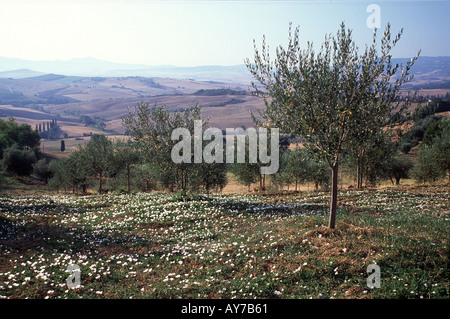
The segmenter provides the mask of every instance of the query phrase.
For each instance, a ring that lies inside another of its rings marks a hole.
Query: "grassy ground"
[[[337,228],[331,232],[327,227],[328,193],[308,192],[273,195],[215,195],[177,198],[172,194],[97,195],[81,196],[41,194],[31,195],[1,195],[0,201],[0,298],[299,298],[450,298],[448,261],[449,215],[448,185],[340,192]],[[367,285],[367,267],[375,263],[381,268],[381,287],[370,289]],[[80,266],[81,287],[68,289],[67,280],[71,274],[66,270],[71,263]]]

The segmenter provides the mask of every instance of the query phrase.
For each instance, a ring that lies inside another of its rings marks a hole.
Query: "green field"
[[[338,224],[333,232],[327,228],[328,193],[310,192],[273,195],[212,195],[184,197],[166,193],[93,196],[52,195],[0,197],[0,298],[269,298],[449,298],[448,240],[450,231],[448,187],[423,187],[339,192]],[[381,269],[380,288],[367,288],[367,266],[376,263]],[[80,266],[80,287],[69,289],[66,280],[71,274],[66,269],[73,264]]]

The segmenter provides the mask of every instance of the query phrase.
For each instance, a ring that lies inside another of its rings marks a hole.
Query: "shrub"
[[[33,164],[33,173],[40,178],[47,184],[48,183],[48,179],[52,176],[52,171],[49,164],[47,163],[46,159],[42,159]]]
[[[402,143],[404,144],[400,144],[399,148],[401,152],[405,153],[403,154],[408,154],[412,147],[413,146],[409,143]]]
[[[438,122],[439,126],[434,131],[430,132],[430,136],[426,140],[420,147],[417,160],[418,164],[413,171],[413,175],[416,180],[423,182],[431,181],[433,182],[440,178],[445,176],[450,170],[450,118],[445,118]]]
[[[404,178],[408,178],[410,172],[414,165],[412,161],[407,157],[404,155],[402,156],[398,156],[393,158],[387,163],[386,167],[387,173],[392,182],[395,178],[396,185],[400,185],[400,179]]]
[[[36,156],[34,150],[21,150],[15,145],[4,150],[2,162],[1,163],[5,170],[10,173],[15,174],[19,176],[26,176],[31,174],[33,170],[33,165],[36,161]]]
[[[186,192],[187,191],[181,190],[172,196],[172,200],[176,202],[181,201],[189,201],[190,199]]]
[[[414,125],[409,132],[411,140],[415,138],[419,140],[419,142],[423,138],[425,131],[423,127],[419,125]]]
[[[123,194],[129,194],[128,190],[125,189],[121,187],[120,188],[116,190],[116,192],[118,195]]]

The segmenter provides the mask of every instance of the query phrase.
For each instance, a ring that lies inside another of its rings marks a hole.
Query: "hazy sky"
[[[116,62],[139,64],[192,66],[197,65],[227,65],[242,64],[246,57],[253,58],[253,39],[260,43],[264,34],[272,48],[286,43],[289,23],[300,27],[301,39],[312,41],[318,45],[322,42],[326,33],[336,33],[342,20],[353,30],[355,38],[360,46],[370,42],[373,30],[368,27],[366,21],[372,13],[367,11],[368,4],[377,4],[380,9],[381,30],[390,21],[394,33],[404,28],[403,36],[394,52],[394,57],[411,57],[421,48],[423,56],[450,56],[449,24],[450,1],[295,1],[147,1],[143,0],[119,1],[25,1],[21,0],[7,1],[0,0],[0,56],[34,60],[65,60],[73,58],[91,57]]]

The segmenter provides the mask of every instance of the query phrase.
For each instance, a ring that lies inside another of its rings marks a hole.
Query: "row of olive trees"
[[[400,153],[397,144],[391,140],[389,136],[380,135],[367,150],[365,156],[366,160],[358,165],[357,160],[352,154],[343,154],[342,165],[346,173],[346,177],[354,177],[356,182],[354,188],[362,188],[363,183],[362,176],[364,176],[366,186],[371,185],[375,185],[384,180],[391,180],[393,185],[400,185],[400,180],[414,176],[412,172],[414,165],[413,161],[405,155]],[[331,176],[328,164],[325,160],[319,159],[311,152],[305,148],[300,148],[290,149],[286,148],[281,151],[279,172],[270,177],[272,184],[278,188],[283,188],[293,186],[295,191],[299,190],[299,186],[308,183],[313,183],[316,189],[328,189],[331,181]],[[261,181],[263,177],[259,175],[259,167],[255,164],[247,164],[241,167],[236,164],[232,171],[242,183],[248,186],[253,183]],[[365,172],[357,172],[361,170]]]
[[[259,182],[261,189],[265,189],[265,176],[261,174],[261,163],[238,163],[229,165],[217,163],[175,164],[169,154],[174,143],[168,135],[178,125],[192,126],[192,121],[199,118],[199,107],[188,110],[183,114],[170,115],[163,107],[150,107],[144,103],[140,103],[125,121],[129,121],[128,127],[132,129],[134,141],[125,143],[120,141],[114,143],[103,135],[93,135],[90,142],[74,150],[68,158],[48,163],[46,159],[42,159],[33,164],[35,159],[29,165],[37,175],[56,189],[85,190],[97,184],[99,193],[104,191],[106,181],[106,188],[111,190],[126,187],[127,192],[133,189],[146,191],[159,186],[171,190],[204,190],[208,192],[213,188],[222,189],[227,183],[226,173],[230,170],[241,184],[249,186]],[[365,165],[358,166],[352,152],[344,152],[342,158],[343,166],[357,172],[363,166],[366,183],[374,184],[381,179],[391,179],[392,183],[399,184],[401,178],[413,177],[419,181],[434,181],[449,172],[449,139],[450,123],[447,117],[429,126],[419,151],[416,167],[406,155],[399,153],[398,146],[387,133],[379,134],[367,148]],[[306,148],[288,149],[289,144],[283,136],[280,148],[280,167],[278,172],[270,177],[272,186],[283,187],[295,184],[295,191],[301,184],[313,182],[316,187],[329,187],[331,179],[328,163]],[[147,129],[138,136],[138,126]],[[142,119],[149,120],[149,116],[154,119],[145,125]],[[364,174],[356,172],[356,180]],[[8,149],[5,159],[10,158]],[[20,166],[20,162],[16,160],[16,164]]]
[[[295,184],[294,190],[297,191],[300,185],[311,182],[315,184],[315,188],[323,187],[324,188],[328,187],[330,183],[330,176],[327,163],[322,160],[316,160],[313,155],[307,149],[297,148],[293,150],[288,149],[282,152],[280,160],[280,171],[272,177],[273,183],[279,187],[283,187]]]
[[[227,183],[226,168],[225,164],[217,163],[205,164],[174,163],[171,157],[171,152],[174,143],[171,139],[171,134],[174,129],[180,127],[188,127],[192,132],[194,120],[200,118],[199,106],[181,112],[170,113],[163,107],[156,107],[151,108],[148,104],[140,103],[130,112],[129,116],[123,119],[124,125],[131,134],[131,139],[126,143],[119,141],[114,143],[104,135],[93,135],[88,143],[80,146],[71,152],[70,156],[50,163],[37,163],[36,168],[39,176],[48,181],[50,186],[55,189],[70,189],[74,192],[78,190],[85,192],[96,184],[98,193],[116,189],[147,191],[155,188],[173,191],[202,190],[208,192],[213,189],[222,189]]]
[[[177,163],[172,159],[172,151],[177,141],[172,139],[172,132],[178,128],[185,128],[189,130],[191,138],[194,139],[194,121],[202,120],[203,129],[208,125],[208,121],[201,118],[200,109],[198,105],[174,113],[169,111],[163,106],[154,106],[141,102],[134,109],[130,110],[128,116],[123,119],[123,124],[125,128],[130,134],[132,139],[144,160],[149,163],[151,163],[153,175],[160,185],[171,191],[177,190],[188,191],[204,190],[208,192],[213,189],[221,190],[227,183],[227,167],[223,160],[222,163],[194,163],[193,153],[191,157],[190,163],[185,162]]]
[[[114,143],[104,135],[98,135],[94,134],[88,143],[80,146],[71,152],[69,157],[58,160],[54,160],[47,165],[43,164],[38,166],[39,175],[47,178],[50,178],[48,182],[51,187],[57,189],[66,189],[71,188],[73,192],[80,190],[84,192],[95,184],[98,186],[98,192],[101,193],[105,191],[105,182],[109,182],[117,176],[125,173],[127,184],[127,190],[130,191],[131,187],[131,173],[130,166],[139,164],[139,158],[132,145],[127,145],[119,141]]]

